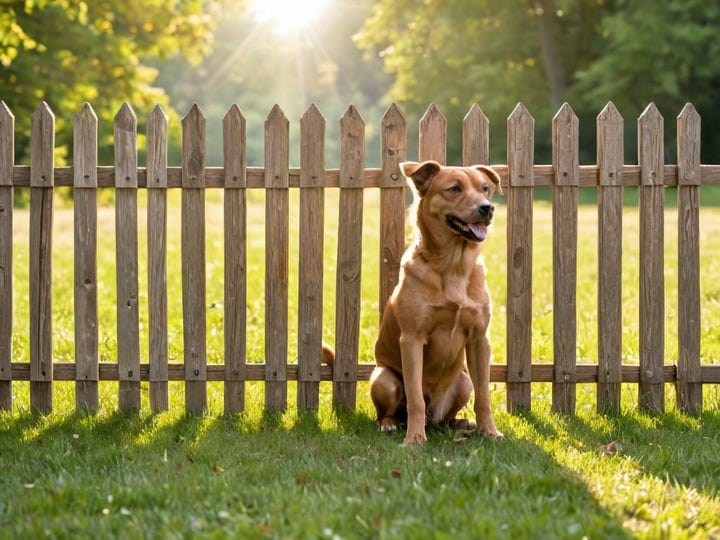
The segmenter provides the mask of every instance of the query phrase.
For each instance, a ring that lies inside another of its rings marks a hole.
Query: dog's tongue
[[[476,237],[477,237],[479,241],[484,241],[487,235],[487,226],[480,223],[467,223],[468,226]]]

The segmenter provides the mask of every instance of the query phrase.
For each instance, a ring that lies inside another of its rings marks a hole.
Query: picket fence
[[[224,167],[206,167],[206,119],[196,104],[182,120],[182,166],[167,166],[168,119],[159,106],[147,118],[147,167],[137,167],[137,118],[129,104],[123,105],[114,121],[115,166],[97,164],[97,116],[87,103],[73,119],[74,143],[71,167],[54,166],[55,117],[44,102],[31,117],[31,165],[14,164],[14,117],[4,102],[0,104],[0,409],[12,408],[13,381],[29,381],[31,407],[38,411],[52,411],[53,381],[76,381],[76,407],[97,411],[99,381],[118,381],[120,410],[139,409],[142,383],[148,381],[152,411],[168,409],[168,381],[184,381],[186,410],[196,412],[207,408],[207,381],[223,381],[226,412],[244,410],[246,381],[264,381],[266,408],[279,411],[287,407],[288,381],[297,381],[298,407],[317,408],[321,381],[333,381],[333,404],[354,409],[358,382],[368,380],[373,365],[358,363],[361,257],[364,189],[380,190],[380,311],[397,281],[400,258],[405,247],[406,184],[398,166],[407,154],[407,119],[395,104],[382,118],[381,168],[365,168],[365,124],[353,106],[341,118],[341,158],[339,169],[325,168],[325,119],[313,105],[300,120],[300,169],[289,168],[289,122],[280,108],[274,106],[265,123],[265,167],[247,167],[245,119],[237,105],[230,108],[223,120]],[[679,410],[695,415],[702,409],[703,384],[720,383],[720,366],[700,363],[699,186],[720,183],[720,165],[700,164],[700,116],[690,104],[678,115],[678,165],[664,164],[663,117],[652,103],[638,120],[638,165],[623,164],[623,119],[610,102],[597,118],[597,165],[578,165],[578,119],[567,103],[559,110],[552,123],[553,164],[534,165],[534,119],[521,103],[507,119],[507,165],[497,166],[507,198],[507,365],[492,365],[491,381],[506,383],[507,409],[530,408],[532,382],[552,382],[553,410],[573,413],[578,383],[596,383],[598,409],[612,413],[619,411],[621,384],[638,383],[640,408],[663,411],[665,383],[675,383]],[[75,223],[74,254],[75,363],[53,361],[51,257],[54,187],[72,185]],[[578,364],[576,318],[578,189],[587,187],[598,190],[598,338],[597,365]],[[553,186],[553,364],[532,363],[532,275],[533,195],[535,186]],[[265,363],[246,362],[246,274],[246,228],[248,188],[266,190]],[[98,302],[96,271],[98,188],[115,188],[117,299],[117,362],[101,363],[98,357]],[[638,186],[640,226],[639,365],[622,364],[621,236],[624,186]],[[206,349],[205,190],[224,190],[224,358],[208,362]],[[29,362],[13,362],[13,189],[30,189]],[[324,189],[339,188],[335,345],[337,357],[334,369],[321,364]],[[181,189],[183,363],[168,363],[167,258],[167,190]],[[665,358],[663,225],[666,187],[678,190],[678,323],[679,357],[670,365]],[[299,327],[296,334],[288,329],[289,195],[295,188],[300,190]],[[462,159],[465,164],[488,163],[489,123],[476,104],[464,118]],[[446,162],[446,120],[433,104],[420,122],[418,158]],[[138,192],[147,189],[148,276],[138,275]],[[148,282],[149,363],[141,365],[138,281],[142,277]],[[297,339],[297,360],[288,362],[288,340]]]

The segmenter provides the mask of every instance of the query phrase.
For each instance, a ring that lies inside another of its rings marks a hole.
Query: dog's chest
[[[436,316],[442,326],[449,326],[455,330],[468,330],[478,324],[479,320],[483,319],[482,315],[488,308],[488,300],[481,290],[476,290],[470,286],[470,278],[461,276],[448,276],[443,281],[442,300],[435,303]]]

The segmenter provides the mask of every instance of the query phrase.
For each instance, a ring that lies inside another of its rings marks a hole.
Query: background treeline
[[[244,1],[172,0],[30,0],[0,2],[0,95],[16,117],[16,159],[20,163],[28,162],[30,115],[41,100],[47,101],[57,117],[57,157],[60,163],[70,158],[72,117],[87,100],[100,117],[101,163],[112,164],[112,120],[123,101],[129,101],[137,114],[142,135],[146,116],[157,102],[170,116],[172,137],[171,164],[177,164],[180,144],[179,118],[197,101],[208,119],[208,165],[221,164],[221,120],[231,103],[238,103],[247,119],[249,164],[263,163],[263,121],[274,103],[280,104],[290,121],[293,140],[299,136],[298,118],[314,102],[327,119],[327,165],[338,164],[338,120],[351,102],[361,111],[368,126],[368,165],[377,165],[380,117],[391,101],[399,104],[407,114],[411,129],[432,101],[448,117],[448,161],[459,162],[462,119],[472,104],[477,102],[491,121],[491,162],[505,162],[505,119],[518,101],[523,101],[536,119],[536,163],[550,163],[550,122],[563,101],[569,101],[581,121],[581,163],[595,162],[595,116],[612,99],[625,119],[626,163],[636,161],[636,120],[648,103],[654,101],[665,117],[667,161],[675,161],[675,117],[687,101],[692,102],[703,118],[702,162],[720,163],[720,2],[703,0],[361,0],[331,2],[314,24],[292,35],[277,35],[268,22],[258,22]],[[411,138],[410,158],[416,157],[415,145]],[[290,160],[298,164],[296,144]]]

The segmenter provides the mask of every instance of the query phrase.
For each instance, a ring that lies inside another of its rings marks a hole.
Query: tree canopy
[[[154,86],[158,72],[143,60],[150,58],[168,58],[178,53],[197,64],[211,48],[214,3],[201,0],[96,0],[90,1],[68,0],[23,0],[5,2],[0,14],[0,98],[6,102],[16,117],[16,160],[27,160],[30,116],[42,100],[46,101],[55,113],[57,125],[57,156],[62,163],[72,143],[71,129],[65,129],[85,101],[90,102],[101,121],[101,158],[111,158],[110,139],[113,118],[123,102],[131,103],[141,121],[156,103],[167,104],[167,97],[162,89]]]
[[[376,51],[384,58],[386,70],[395,78],[390,92],[414,114],[421,114],[429,102],[435,102],[448,117],[450,156],[459,156],[459,120],[475,101],[479,104],[492,122],[492,159],[503,161],[505,119],[518,101],[523,101],[535,117],[538,136],[537,158],[549,161],[550,151],[548,144],[551,118],[564,100],[570,102],[581,120],[581,148],[585,159],[594,160],[594,119],[608,100],[613,100],[624,116],[630,141],[637,116],[653,100],[667,118],[674,118],[687,100],[693,102],[707,125],[717,124],[720,114],[716,107],[720,78],[719,58],[720,6],[700,0],[580,0],[447,0],[440,2],[404,0],[377,0],[372,15],[366,22],[358,41],[363,48]],[[705,129],[703,158],[717,160],[720,155],[714,135]],[[626,156],[632,160],[633,142],[629,142]]]

